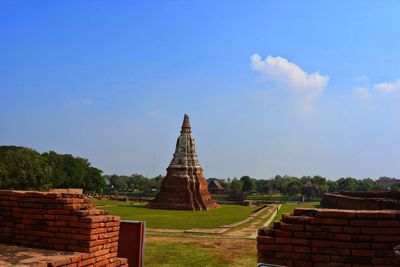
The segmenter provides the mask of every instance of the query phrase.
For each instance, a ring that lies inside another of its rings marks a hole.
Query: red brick
[[[101,256],[106,254],[110,252],[110,250],[108,249],[102,249],[104,250],[96,251],[95,253],[95,257]]]
[[[61,266],[71,263],[71,259],[69,257],[63,256],[55,256],[51,257],[51,259],[52,265],[50,266]]]
[[[354,219],[356,220],[351,220],[350,223],[351,226],[377,226],[377,220],[373,220],[359,219]]]
[[[88,217],[84,217],[80,218],[80,222],[97,223],[103,222],[107,222],[111,220],[113,218],[109,218],[109,216],[86,216]]]
[[[377,223],[378,226],[389,227],[400,227],[400,220],[378,220]]]
[[[342,233],[343,231],[343,227],[341,226],[324,225],[323,225],[321,227],[322,231],[324,231],[334,233]]]
[[[326,218],[313,218],[311,222],[311,224],[321,224],[338,225],[348,225],[349,221],[346,219],[327,218]]]
[[[312,242],[312,246],[315,247],[330,247],[332,246],[332,242],[331,241],[323,240],[313,240]]]
[[[302,231],[304,230],[304,226],[303,225],[295,224],[291,224],[281,223],[278,225],[280,225],[278,229],[280,229],[286,231]]]
[[[274,243],[274,241],[273,237],[263,236],[258,236],[257,238],[257,242],[260,243]]]
[[[293,237],[300,238],[305,238],[309,239],[313,237],[311,236],[313,236],[311,232],[307,232],[303,231],[304,232],[291,232],[293,233]]]
[[[78,216],[68,215],[56,215],[56,220],[62,221],[66,221],[77,222],[79,221],[79,217]]]
[[[107,259],[104,260],[96,262],[94,266],[97,267],[103,266],[107,266],[109,262],[109,260]]]
[[[274,232],[274,236],[277,237],[290,237],[292,236],[292,232],[291,231],[287,231],[275,230]]]
[[[311,256],[307,254],[291,252],[276,252],[275,257],[278,258],[286,259],[297,260],[310,260]]]
[[[302,245],[308,245],[312,242],[306,239],[294,238],[285,238],[277,237],[279,238],[275,238],[275,243],[280,244],[285,244]]]
[[[331,262],[331,256],[329,255],[321,255],[315,254],[317,255],[312,255],[312,261],[315,262]]]
[[[373,236],[373,241],[380,242],[400,242],[400,235],[377,235]]]
[[[70,213],[70,211],[61,209],[48,209],[47,212],[47,214],[52,215],[65,215]]]
[[[320,217],[339,218],[355,218],[356,216],[356,212],[353,210],[348,210],[330,209],[318,209],[317,212],[317,216]]]
[[[97,261],[96,260],[95,258],[88,258],[90,259],[83,260],[78,263],[78,266],[86,266],[92,264],[93,264]]]
[[[400,235],[400,228],[396,228],[378,227],[362,227],[361,229],[361,233],[365,234],[376,235]]]
[[[294,245],[293,247],[292,245],[292,250],[293,252],[304,253],[310,253],[311,251],[311,247],[305,246],[300,246]]]
[[[359,227],[355,227],[345,226],[343,228],[343,232],[346,233],[360,233],[361,231]]]
[[[330,233],[324,232],[316,232],[312,233],[313,238],[316,239],[329,239],[331,235]]]
[[[400,213],[399,211],[387,210],[364,210],[360,211],[356,211],[356,214],[357,218],[368,219],[396,219],[397,217]]]
[[[352,242],[336,241],[329,241],[331,242],[331,246],[337,248],[359,248],[358,243]],[[369,245],[368,242],[366,245],[368,249]]]
[[[91,223],[75,222],[68,222],[68,226],[70,227],[85,228],[99,228],[100,226],[100,224],[98,223]]]
[[[333,233],[335,234],[331,234],[331,239],[334,240],[350,241],[352,240],[352,236],[351,234],[347,234]]]
[[[375,256],[375,251],[373,250],[364,250],[352,249],[352,255],[355,256],[362,256],[371,257]]]
[[[352,250],[348,249],[334,248],[320,247],[313,247],[312,250],[313,253],[318,254],[338,255],[350,255]]]
[[[392,259],[390,258],[381,258],[373,257],[371,261],[372,264],[388,264],[388,265],[392,264]]]
[[[268,244],[258,244],[257,247],[257,249],[263,251],[263,250],[270,251],[292,251],[292,246],[290,245],[286,245]]]

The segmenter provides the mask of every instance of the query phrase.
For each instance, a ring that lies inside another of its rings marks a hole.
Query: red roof
[[[224,190],[224,188],[220,183],[218,180],[213,180],[208,184],[208,188],[213,188]]]

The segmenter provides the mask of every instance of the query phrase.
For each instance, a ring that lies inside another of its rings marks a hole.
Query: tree
[[[67,154],[58,154],[52,151],[41,154],[32,149],[23,147],[9,146],[0,146],[0,188],[5,189],[36,190],[45,190],[51,188],[62,188],[75,187],[84,188],[85,191],[92,191],[101,192],[106,186],[104,179],[101,175],[102,171],[91,166],[90,162],[86,159],[77,157]]]
[[[69,154],[58,154],[53,151],[49,151],[51,152],[41,154],[50,166],[51,170],[51,176],[52,186],[55,188],[80,187],[84,187],[84,181],[87,170],[90,164],[87,160],[80,158],[76,158]]]
[[[85,173],[84,182],[83,186],[86,192],[87,191],[102,192],[102,191],[106,186],[105,180],[103,178],[101,174],[102,172],[101,170],[94,167],[89,166],[86,171]]]
[[[256,191],[261,194],[263,194],[267,193],[267,181],[262,179],[258,180],[254,180]]]
[[[43,159],[39,153],[32,149],[21,147],[14,147],[8,150],[3,147],[1,151],[0,158],[1,163],[0,166],[0,188],[3,189],[32,190],[44,190],[52,187],[50,177],[51,170],[45,159]]]
[[[338,190],[341,191],[355,191],[357,187],[357,181],[356,179],[351,177],[346,177],[348,178],[341,178],[337,181],[338,183]]]
[[[115,175],[110,176],[109,181],[110,179],[110,185],[113,189],[114,188],[119,191],[125,191],[128,189],[128,185],[127,181],[123,176],[119,176],[114,174]]]
[[[336,181],[327,181],[328,191],[329,192],[337,192],[339,187],[338,182]]]
[[[239,180],[237,180],[236,178],[232,180],[231,185],[231,189],[233,194],[238,195],[241,193],[242,193],[243,183]]]
[[[249,192],[254,191],[255,187],[254,180],[252,179],[248,176],[244,176],[240,178],[241,183],[242,181],[243,186],[242,191],[245,192]]]
[[[366,191],[371,190],[375,187],[375,183],[372,179],[368,178],[360,180],[358,180],[356,182],[356,191]]]
[[[291,197],[293,197],[299,195],[301,193],[301,189],[302,185],[299,179],[290,179],[292,180],[288,182],[287,187],[287,195]]]

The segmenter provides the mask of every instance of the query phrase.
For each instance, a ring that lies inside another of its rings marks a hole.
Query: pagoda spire
[[[187,115],[185,112],[184,117],[181,129],[181,133],[190,133],[191,131],[191,127],[189,118],[188,113]]]
[[[192,138],[189,116],[185,113],[182,125],[180,135],[177,140],[174,154],[171,163],[167,169],[167,173],[162,182],[160,190],[154,200],[149,203],[149,208],[162,209],[200,210],[206,210],[220,207],[212,199],[207,187],[207,183],[205,178],[203,175],[203,171],[199,163],[197,155],[195,151],[195,144],[193,136]]]

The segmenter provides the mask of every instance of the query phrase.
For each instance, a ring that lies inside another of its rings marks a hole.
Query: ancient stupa
[[[220,206],[213,201],[207,187],[207,183],[203,174],[203,170],[200,165],[195,150],[194,140],[191,134],[191,128],[188,115],[185,114],[181,130],[181,134],[177,140],[175,152],[172,160],[167,170],[167,174],[163,181],[159,192],[155,198],[149,204],[149,208],[160,209],[193,210],[205,210],[217,208]]]

